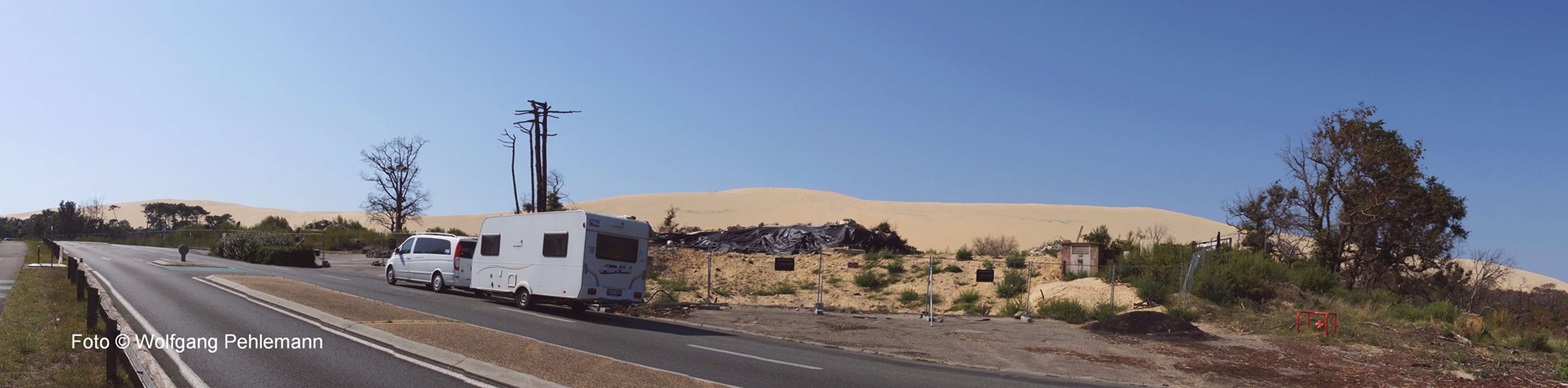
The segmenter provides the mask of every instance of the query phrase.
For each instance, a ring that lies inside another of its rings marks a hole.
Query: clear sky
[[[637,2],[233,1],[197,3],[0,1],[0,214],[52,207],[60,200],[206,199],[297,210],[355,210],[371,187],[358,179],[360,150],[391,137],[421,135],[431,140],[421,157],[434,215],[502,212],[512,208],[506,152],[495,140],[532,98],[584,112],[552,121],[551,166],[565,174],[569,196],[578,201],[628,194],[785,186],[824,190],[875,200],[1045,203],[1157,207],[1224,221],[1224,203],[1285,175],[1276,153],[1292,138],[1306,137],[1319,117],[1364,100],[1407,139],[1425,142],[1428,170],[1469,200],[1470,248],[1499,248],[1518,256],[1524,269],[1568,279],[1564,221],[1568,216],[1568,155],[1568,2],[1109,2],[705,1]]]

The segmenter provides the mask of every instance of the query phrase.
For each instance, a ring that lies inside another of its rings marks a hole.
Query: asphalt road
[[[4,303],[14,282],[18,275],[21,268],[24,264],[27,251],[27,246],[24,242],[10,241],[0,242],[0,312],[4,311]]]
[[[295,350],[218,348],[215,352],[199,349],[178,353],[179,359],[207,385],[219,387],[274,386],[382,387],[389,386],[455,386],[470,385],[466,380],[413,364],[409,361],[338,335],[194,279],[220,272],[208,270],[177,270],[151,264],[156,259],[178,259],[178,254],[169,249],[72,242],[61,242],[68,255],[84,259],[89,267],[101,274],[124,299],[117,301],[117,307],[140,334],[149,332],[125,306],[130,304],[159,334],[193,338],[216,338],[223,341],[226,335],[248,336],[321,338],[321,348]],[[191,386],[190,381],[180,381],[182,373],[167,352],[153,351],[166,372],[182,386]]]
[[[1104,386],[1088,382],[957,367],[898,359],[612,314],[574,312],[546,305],[525,313],[503,300],[481,298],[459,291],[437,294],[404,282],[395,286],[386,284],[384,278],[342,268],[314,269],[258,265],[191,253],[190,260],[220,264],[248,274],[280,276],[355,295],[646,366],[672,371],[726,384],[749,387],[864,386]],[[218,333],[222,330],[297,335],[320,333],[318,329],[253,304],[236,302],[235,297],[189,278],[217,273],[173,271],[141,263],[160,258],[179,258],[173,249],[95,244],[65,243],[69,252],[85,254],[93,268],[104,271],[127,298],[162,330],[198,333]],[[364,385],[392,381],[405,386],[417,381],[392,376],[391,365],[346,355],[334,355],[335,366],[306,368],[290,371],[317,385],[333,380],[333,384]],[[222,354],[186,356],[204,380],[209,373],[235,377],[237,382],[303,362],[284,354],[241,354],[230,356]],[[259,365],[253,372],[226,371],[221,366],[234,362]],[[352,343],[327,347],[334,350],[351,348]],[[312,360],[324,357],[311,352]]]

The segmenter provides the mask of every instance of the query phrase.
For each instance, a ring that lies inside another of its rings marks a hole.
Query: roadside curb
[[[918,361],[957,367],[1004,372],[1018,373],[1055,378],[1077,380],[1095,383],[1113,384],[1127,386],[1154,386],[1150,385],[1110,380],[1087,376],[1070,376],[1024,370],[1001,368],[991,366],[966,364],[924,357],[917,357],[869,349],[843,346],[807,340],[779,336],[758,332],[735,328],[684,321],[678,319],[648,316],[642,316],[637,318],[654,320],[693,327],[731,332],[821,347],[876,355],[912,361]]]
[[[326,313],[317,309],[259,291],[215,275],[211,275],[203,278],[246,295],[276,306],[314,319],[321,323],[391,347],[415,356],[502,384],[532,388],[553,388],[565,386],[528,374],[523,373],[405,338],[376,328]]]

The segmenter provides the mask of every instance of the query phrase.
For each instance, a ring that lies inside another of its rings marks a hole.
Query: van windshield
[[[600,259],[632,263],[637,262],[639,244],[639,240],[600,233],[597,237],[597,246],[595,252],[595,256]]]

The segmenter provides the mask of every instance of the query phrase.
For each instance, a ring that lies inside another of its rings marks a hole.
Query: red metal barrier
[[[1332,334],[1337,334],[1338,323],[1337,314],[1332,312],[1323,312],[1300,310],[1297,314],[1293,328],[1299,332],[1302,325],[1302,319],[1304,315],[1308,324],[1313,326],[1314,330],[1321,330],[1325,336]],[[1315,320],[1314,317],[1322,317]]]

